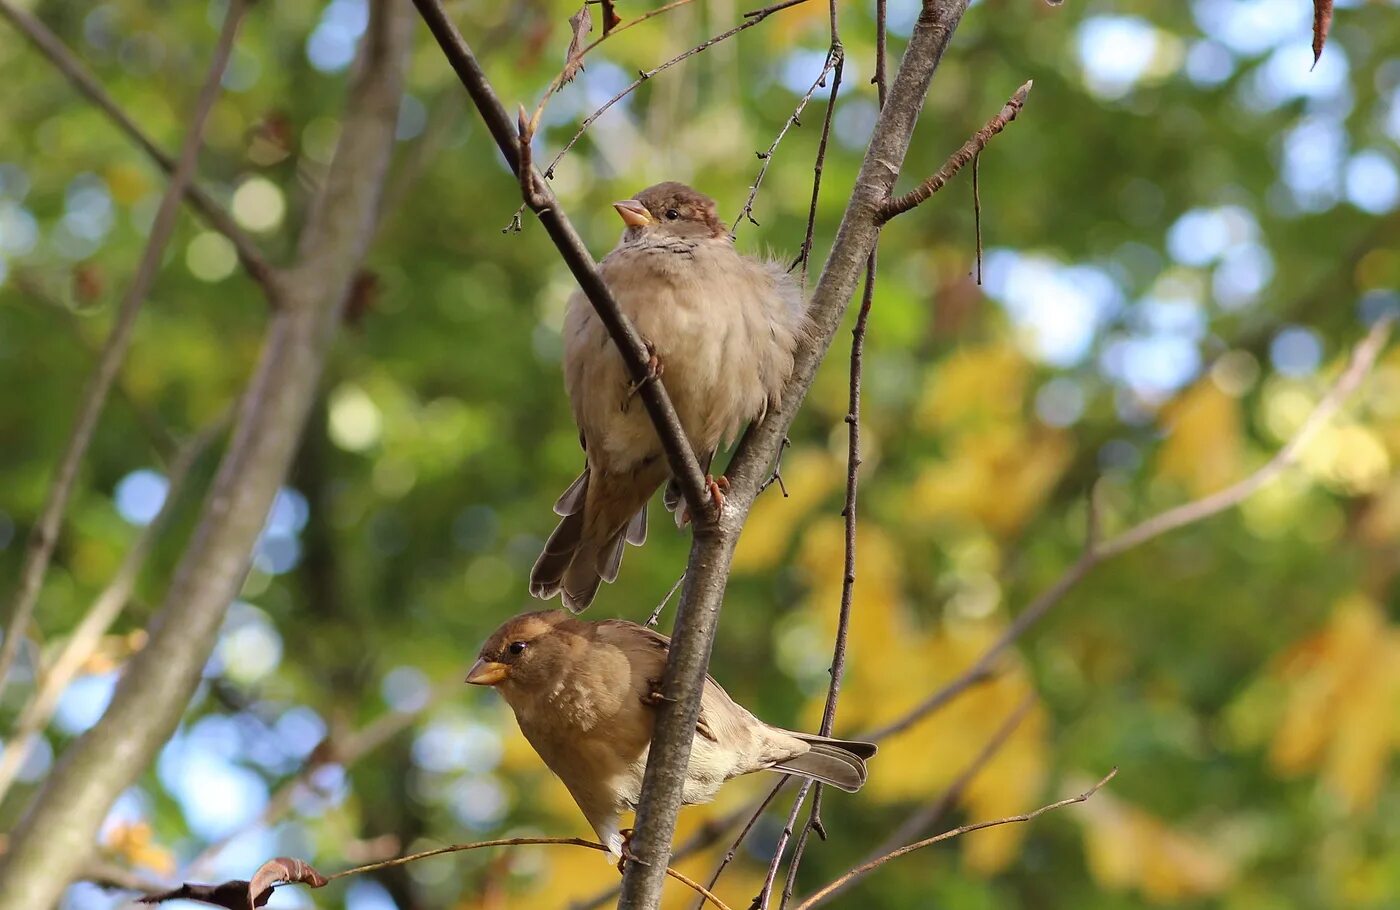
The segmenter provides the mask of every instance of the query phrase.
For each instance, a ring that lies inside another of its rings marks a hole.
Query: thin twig
[[[995,135],[1001,132],[1020,112],[1033,85],[1033,80],[1027,80],[1010,98],[1001,110],[979,130],[961,147],[950,156],[941,168],[913,190],[901,196],[888,200],[880,207],[879,220],[885,222],[919,205],[944,186],[964,166],[972,161]]]
[[[913,813],[879,846],[872,851],[867,860],[875,859],[922,835],[959,801],[973,780],[985,769],[1014,733],[1036,702],[1036,696],[1032,690],[1008,716],[954,781],[949,785],[935,802]]]
[[[738,850],[767,808],[791,778],[783,775],[758,804],[714,871],[708,884],[709,888],[713,890],[725,870],[737,856]],[[695,910],[700,910],[701,905],[697,903]]]
[[[887,862],[923,848],[975,831],[1008,824],[1028,822],[1048,812],[1086,801],[1116,776],[1118,768],[1114,768],[1103,778],[1081,794],[1046,805],[1029,813],[962,826],[923,840],[912,843],[858,866],[827,885],[797,906],[796,910],[808,910],[823,902],[833,894]]]
[[[752,214],[753,204],[778,146],[791,127],[801,125],[800,117],[818,88],[825,86],[828,75],[843,64],[844,50],[839,43],[833,43],[829,49],[825,62],[817,78],[799,101],[765,152],[756,153],[762,163],[740,212],[735,218],[730,233],[732,238],[736,237],[740,226],[744,220],[759,226]],[[828,114],[834,106],[836,87],[840,85],[837,75],[828,106]]]
[[[25,36],[69,81],[74,87],[108,117],[116,126],[166,173],[174,174],[177,160],[165,152],[126,114],[76,56],[39,20],[26,10],[18,8],[9,0],[0,0],[0,14]],[[192,206],[210,227],[232,243],[242,264],[254,281],[263,287],[270,304],[277,305],[278,297],[275,271],[267,262],[252,239],[240,229],[226,210],[191,179],[182,190]]]
[[[973,156],[972,169],[972,187],[974,207],[975,247],[976,277],[976,284],[980,287],[983,283],[983,245],[981,221],[980,188],[979,176],[980,172],[980,151]]]
[[[583,47],[567,61],[565,65],[545,90],[532,115],[532,122],[539,122],[548,100],[564,85],[572,79],[570,72],[574,64],[581,63],[585,56],[609,38],[649,19],[690,3],[694,0],[672,0],[672,1],[626,21],[607,31]]]
[[[1240,504],[1296,462],[1304,445],[1329,422],[1370,371],[1388,339],[1395,319],[1388,316],[1377,321],[1353,350],[1349,364],[1311,412],[1297,432],[1268,462],[1240,481],[1217,492],[1153,516],[1105,542],[1097,542],[1098,508],[1092,495],[1089,503],[1086,542],[1080,556],[1053,584],[1034,599],[983,654],[964,673],[893,722],[871,733],[875,739],[903,732],[971,686],[974,680],[991,672],[995,660],[1057,604],[1097,565],[1170,531],[1203,520]]]
[[[749,910],[767,910],[771,898],[771,893],[788,843],[795,831],[797,819],[808,793],[815,784],[812,780],[804,780],[797,793],[784,826],[775,845],[764,880],[757,895],[752,900]]]
[[[62,694],[100,644],[104,636],[123,610],[154,546],[176,506],[192,468],[209,446],[227,427],[231,414],[227,413],[192,437],[179,449],[169,468],[164,499],[156,515],[140,532],[112,577],[75,628],[50,666],[36,677],[34,693],[21,711],[0,758],[0,803],[1,805],[26,757],[52,717]]]
[[[685,573],[682,572],[663,599],[654,610],[646,622],[646,626],[653,627],[657,624],[666,606],[680,588],[685,578]]]
[[[16,591],[11,602],[4,640],[0,648],[0,694],[4,689],[21,640],[26,635],[81,463],[91,442],[111,388],[128,351],[136,319],[159,270],[166,247],[174,229],[181,201],[195,173],[206,121],[219,94],[220,82],[231,54],[233,43],[247,7],[245,0],[231,0],[205,81],[201,88],[176,165],[152,223],[144,251],[118,311],[95,370],[83,392],[74,426],[60,460],[42,513],[32,529]],[[0,10],[18,24],[26,17],[2,3]]]
[[[785,484],[781,471],[782,458],[784,451],[791,445],[789,437],[784,436],[780,444],[771,473],[758,488],[758,492],[761,493],[774,483],[777,483],[784,498],[789,498],[789,492]]]
[[[576,846],[606,853],[609,849],[601,844],[575,837],[519,837],[447,846],[359,866],[325,876],[330,881],[346,877],[401,865],[444,854],[505,846],[556,845]],[[674,869],[666,867],[665,874],[691,889],[720,910],[731,910],[728,906],[705,887]]]
[[[830,138],[837,98],[841,83],[844,69],[844,52],[833,70],[833,85],[824,116],[822,128],[813,168],[812,190],[804,237],[799,253],[788,271],[801,266],[802,284],[805,290],[808,275],[811,250],[814,238],[815,224],[826,155]]]
[[[702,470],[661,380],[650,381],[649,356],[642,340],[600,276],[594,260],[545,181],[531,171],[532,177],[521,177],[529,206],[534,210],[618,348],[659,435],[672,475],[677,478],[692,516],[697,516],[697,534],[718,519],[720,512],[709,495]],[[444,9],[441,0],[414,0],[415,5],[470,97],[514,174],[522,174],[521,125],[507,114],[473,52]]]
[[[844,550],[843,579],[828,691],[819,732],[826,737],[832,733],[844,673],[856,573],[858,476],[861,463],[860,411],[864,344],[877,281],[879,227],[868,257],[862,301],[853,329],[849,371],[848,412],[845,419],[848,426],[847,479],[842,515],[844,523]],[[784,909],[791,898],[800,866],[813,832],[825,840],[826,834],[821,817],[824,788],[819,782],[814,788],[812,803],[806,823],[794,847],[779,906]],[[886,18],[882,0],[876,15],[877,55],[874,80],[882,108],[887,91],[884,60]],[[838,43],[836,2],[832,0],[830,14],[833,43]]]
[[[763,21],[774,13],[808,2],[808,0],[785,0],[774,5],[746,13],[744,21],[724,32],[718,34],[649,70],[640,72],[637,78],[620,92],[610,98],[583,121],[574,135],[554,157],[544,172],[545,178],[552,179],[557,165],[579,140],[591,125],[605,112],[648,80],[663,71]]]

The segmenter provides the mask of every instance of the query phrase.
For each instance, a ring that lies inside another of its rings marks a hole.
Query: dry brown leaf
[[[616,13],[614,6],[614,0],[599,0],[603,13],[603,35],[606,36],[618,25],[622,22],[622,18]]]
[[[1313,40],[1312,47],[1314,55],[1314,68],[1320,59],[1331,25],[1333,13],[1333,0],[1313,0],[1314,8]]]
[[[571,38],[566,55],[566,61],[561,76],[560,84],[566,84],[572,81],[583,68],[582,53],[586,36],[592,31],[592,21],[587,2],[574,14],[568,18],[571,31]],[[605,34],[607,28],[605,7]]]
[[[255,873],[251,881],[232,880],[214,885],[187,883],[169,891],[145,896],[139,899],[140,903],[156,904],[179,899],[193,900],[234,910],[254,910],[265,905],[272,895],[274,885],[280,883],[304,884],[312,888],[322,888],[330,880],[305,861],[290,857],[278,857],[264,863]]]

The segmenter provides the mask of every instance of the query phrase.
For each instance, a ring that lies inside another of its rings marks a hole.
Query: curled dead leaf
[[[614,6],[614,0],[599,0],[603,14],[603,35],[606,36],[617,26],[622,23],[622,18],[617,13]]]
[[[1331,25],[1333,13],[1333,0],[1313,0],[1314,10],[1313,37],[1312,47],[1314,55],[1313,69],[1320,59]]]
[[[566,84],[572,81],[583,68],[582,55],[585,38],[592,29],[592,21],[587,2],[575,13],[568,20],[571,32],[571,38],[566,54],[566,62],[560,78],[560,84]],[[605,7],[605,34],[609,27],[606,23],[608,7]]]
[[[180,899],[197,901],[234,910],[254,910],[265,905],[272,896],[274,884],[285,883],[304,884],[312,888],[320,888],[327,884],[329,879],[303,860],[290,857],[277,857],[263,864],[255,873],[251,881],[232,880],[217,884],[186,883],[172,890],[144,896],[139,899],[140,903],[157,904]]]

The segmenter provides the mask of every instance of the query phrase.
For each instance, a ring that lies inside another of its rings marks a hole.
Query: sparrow
[[[627,832],[620,828],[621,817],[638,804],[659,695],[658,690],[670,643],[665,635],[626,620],[585,621],[560,610],[525,613],[508,620],[487,639],[466,678],[467,683],[497,688],[512,709],[522,733],[554,774],[559,777],[608,852],[619,861],[626,855]],[[713,678],[707,675],[683,792],[684,805],[711,802],[722,783],[743,774],[767,770],[816,780],[852,793],[867,780],[866,760],[875,754],[876,745],[794,732],[769,725],[735,702]]]
[[[624,313],[641,334],[651,355],[648,380],[661,374],[683,429],[706,472],[720,444],[729,445],[745,425],[759,420],[778,399],[793,368],[795,347],[808,331],[808,316],[800,287],[779,261],[739,254],[711,198],[679,182],[660,183],[613,205],[626,226],[617,245],[601,262],[598,270]],[[644,407],[633,401],[637,390],[610,335],[581,291],[570,298],[565,319],[563,361],[565,384],[586,457],[586,468],[558,499],[553,510],[562,517],[531,572],[530,594],[545,601],[560,593],[565,606],[578,613],[591,603],[601,582],[616,580],[625,543],[641,546],[647,534],[646,504],[670,474],[661,443]],[[668,486],[664,502],[682,527],[687,519],[675,482]],[[722,505],[725,480],[706,476],[715,505]]]

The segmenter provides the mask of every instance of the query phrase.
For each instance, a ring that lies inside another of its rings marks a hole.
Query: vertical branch
[[[726,470],[731,489],[724,511],[712,526],[697,528],[661,691],[668,700],[659,707],[638,807],[632,849],[642,861],[626,866],[619,910],[652,910],[659,905],[664,870],[684,786],[704,679],[735,544],[759,487],[769,475],[782,441],[840,324],[877,236],[877,216],[899,174],[932,79],[966,8],[968,0],[925,0],[874,130],[834,242],[808,306],[813,333],[795,352],[794,367],[781,399],[759,424],[750,428]]]
[[[234,0],[229,8],[177,162],[154,219],[144,251],[119,308],[95,370],[83,392],[72,432],[61,456],[43,510],[30,535],[18,585],[11,602],[3,643],[0,647],[0,693],[4,692],[21,640],[26,636],[56,543],[62,521],[82,463],[115,380],[128,351],[136,319],[158,272],[166,247],[174,229],[180,203],[194,175],[206,121],[219,92],[220,81],[231,53],[233,42],[247,7],[246,0]]]
[[[114,800],[147,766],[177,724],[212,649],[225,611],[245,576],[252,551],[274,497],[289,468],[353,279],[367,251],[390,157],[410,40],[410,10],[392,0],[373,2],[370,20],[348,96],[341,138],[300,240],[297,266],[284,277],[284,305],[274,311],[259,362],[240,403],[235,430],[158,616],[151,622],[149,644],[130,660],[103,718],[68,748],[0,858],[0,910],[27,910],[52,906],[91,852],[98,828]]]
[[[877,277],[879,232],[878,228],[867,260],[865,281],[861,304],[853,329],[849,371],[848,410],[845,418],[848,428],[847,478],[843,511],[844,542],[843,583],[830,674],[830,681],[819,732],[826,737],[832,733],[846,664],[849,629],[856,576],[858,471],[862,462],[860,417],[864,346]],[[825,841],[826,833],[820,817],[824,787],[818,782],[814,787],[812,804],[807,822],[798,838],[785,882],[780,907],[787,907],[805,851],[813,832]],[[875,82],[879,104],[883,107],[887,91],[885,67],[886,23],[885,0],[877,0]],[[789,822],[789,829],[802,802],[800,794]],[[831,15],[834,29],[836,15],[834,2]]]

